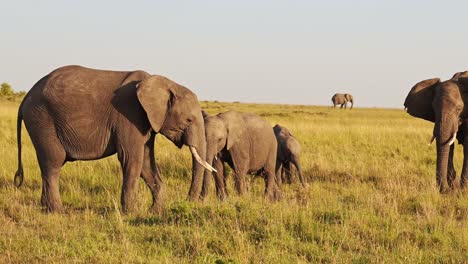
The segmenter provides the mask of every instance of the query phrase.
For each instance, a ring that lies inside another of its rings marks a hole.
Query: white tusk
[[[430,146],[433,142],[435,138],[435,136],[432,136],[432,137],[428,144]]]
[[[452,139],[450,140],[449,145],[451,145],[455,142],[456,136],[456,131],[453,135]]]
[[[405,106],[404,111],[407,112],[408,108],[406,107]]]
[[[216,154],[214,158],[216,161],[218,158]]]
[[[205,161],[202,160],[197,151],[195,147],[191,146],[189,146],[189,148],[192,154],[198,163],[202,165],[204,167],[211,172],[217,172],[217,170],[215,169]]]

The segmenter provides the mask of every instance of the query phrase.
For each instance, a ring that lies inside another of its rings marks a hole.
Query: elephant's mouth
[[[162,134],[171,141],[179,148],[181,148],[184,144],[183,135],[184,137],[184,131],[180,129],[176,128],[171,128],[173,129],[168,129],[161,131],[161,135]]]

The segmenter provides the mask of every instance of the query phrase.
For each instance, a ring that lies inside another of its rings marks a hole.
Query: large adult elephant
[[[23,181],[23,170],[21,158],[21,124],[23,119],[35,149],[42,176],[42,190],[41,203],[50,211],[62,211],[63,207],[59,191],[59,176],[61,167],[68,161],[83,160],[96,160],[117,153],[123,172],[123,183],[121,197],[122,210],[126,212],[134,210],[135,191],[139,176],[143,179],[151,191],[153,200],[152,211],[160,210],[161,187],[163,183],[156,166],[154,154],[154,143],[156,134],[161,133],[180,148],[184,145],[189,146],[193,158],[192,181],[188,198],[195,199],[200,196],[204,167],[210,170],[211,166],[205,162],[206,145],[203,116],[196,95],[188,89],[162,76],[149,74],[143,71],[108,71],[91,69],[79,66],[67,66],[55,70],[38,81],[27,94],[20,105],[17,122],[18,154],[18,170],[15,176],[15,184],[19,187]]]
[[[210,165],[213,164],[217,172],[214,173],[217,197],[222,200],[227,196],[224,174],[224,162],[227,162],[233,170],[236,190],[239,195],[244,194],[246,190],[245,179],[246,174],[253,173],[263,170],[265,174],[265,197],[271,200],[276,200],[280,198],[280,191],[275,179],[275,173],[277,146],[276,138],[270,125],[267,121],[255,114],[251,113],[242,113],[234,111],[230,111],[214,116],[205,116],[205,126],[207,145],[207,160]],[[202,197],[206,197],[211,183],[212,174],[208,169],[205,173],[202,193]]]
[[[449,80],[441,82],[440,78],[435,78],[422,81],[413,86],[404,103],[405,109],[410,115],[430,121],[434,123],[433,136],[430,142],[436,139],[437,156],[436,175],[436,179],[440,192],[446,192],[453,187],[453,184],[456,174],[453,164],[454,142],[457,137],[457,132],[462,132],[458,135],[459,143],[464,145],[464,159],[460,182],[462,189],[465,185],[468,178],[468,134],[463,131],[468,131],[465,127],[467,123],[468,113],[468,108],[464,106],[468,101],[468,72],[461,72],[456,74]]]
[[[299,142],[286,127],[276,124],[273,128],[274,133],[276,137],[278,146],[277,151],[276,174],[277,182],[285,182],[290,183],[292,182],[291,175],[292,163],[296,168],[297,172],[300,181],[303,187],[307,186],[303,176],[300,159],[301,146]]]
[[[347,107],[347,103],[350,102],[351,104],[350,110],[351,108],[352,110],[354,103],[353,96],[350,94],[345,94],[337,93],[333,95],[331,101],[332,99],[333,106],[335,109],[336,105],[341,105],[340,109],[341,108],[345,108]]]

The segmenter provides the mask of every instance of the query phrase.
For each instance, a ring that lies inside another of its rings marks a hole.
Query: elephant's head
[[[230,150],[233,145],[241,139],[242,135],[246,130],[244,122],[241,115],[237,112],[233,111],[227,111],[229,112],[222,113],[215,116],[207,116],[205,119],[205,127],[207,147],[207,161],[212,162],[215,157],[217,153],[221,152],[223,149]]]
[[[180,148],[184,145],[189,146],[193,158],[192,185],[190,190],[189,197],[193,199],[198,198],[200,192],[203,173],[205,168],[211,171],[213,168],[205,161],[206,153],[206,144],[204,122],[197,96],[187,88],[159,75],[153,75],[143,80],[137,84],[137,93],[138,99],[146,113],[151,126],[154,131],[162,134]]]
[[[225,149],[229,151],[242,137],[245,132],[246,132],[245,123],[240,113],[233,111],[227,111],[229,112],[222,113],[215,116],[205,116],[205,127],[207,147],[207,160],[210,165],[212,165],[218,153]],[[205,181],[209,181],[211,175],[209,171],[205,171]],[[204,195],[206,195],[205,191]]]
[[[459,72],[455,73],[451,79],[451,80],[458,81],[459,78],[468,77],[468,71],[463,71],[465,72]]]
[[[441,82],[439,78],[430,79],[419,82],[412,88],[407,97],[404,104],[407,111],[410,115],[430,121],[434,123],[433,137],[431,142],[436,138],[437,148],[437,178],[440,189],[444,191],[444,183],[447,176],[447,168],[450,146],[454,143],[458,129],[462,119],[468,117],[468,107],[465,109],[465,103],[468,103],[468,78],[459,78],[457,75],[457,80],[449,80]]]
[[[273,128],[273,130],[277,138],[279,137],[284,138],[286,138],[292,136],[289,130],[285,127],[278,124],[276,124]]]
[[[345,94],[346,101],[351,103],[351,108],[349,109],[352,109],[354,104],[353,97],[351,94]]]

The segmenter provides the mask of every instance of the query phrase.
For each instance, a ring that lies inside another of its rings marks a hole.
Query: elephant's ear
[[[207,112],[206,111],[202,109],[202,111],[201,109],[202,115],[204,119],[208,117],[209,116]]]
[[[464,77],[468,77],[468,71],[463,71],[465,72],[458,72],[453,75],[451,79],[452,80],[456,81],[460,78]]]
[[[468,77],[466,77],[460,76],[458,80],[459,84],[460,83],[466,87],[468,87]]]
[[[245,126],[245,122],[242,117],[238,112],[230,111],[229,111],[223,114],[223,116],[224,120],[228,123],[226,124],[227,128],[227,139],[226,146],[227,150],[228,150],[241,139],[246,130]]]
[[[170,80],[162,76],[157,75],[153,75],[143,80],[136,85],[137,89],[136,93],[139,101],[146,113],[149,121],[154,131],[159,132],[164,123],[166,115],[172,103],[175,98],[174,89],[173,89],[176,84]]]
[[[410,115],[427,120],[433,122],[435,121],[435,114],[432,107],[432,104],[435,92],[435,88],[440,82],[440,78],[434,78],[419,82],[412,88],[405,100],[404,105]]]

